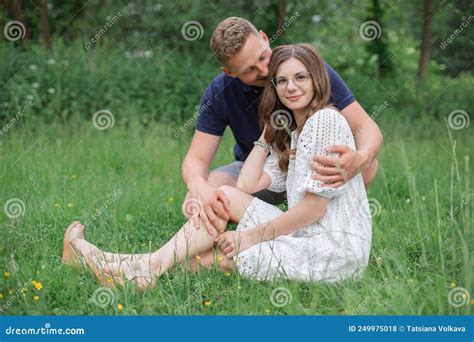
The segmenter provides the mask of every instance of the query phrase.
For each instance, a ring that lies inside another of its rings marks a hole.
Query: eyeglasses
[[[308,80],[311,76],[310,72],[302,72],[296,74],[291,77],[294,84],[298,87],[300,87],[304,85]],[[287,87],[289,82],[289,79],[285,77],[275,77],[272,79],[272,83],[276,89],[283,89]]]

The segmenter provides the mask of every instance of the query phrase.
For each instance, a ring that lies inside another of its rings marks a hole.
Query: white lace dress
[[[313,172],[309,165],[314,155],[324,155],[337,158],[336,154],[327,153],[326,148],[332,145],[346,145],[355,150],[354,138],[347,122],[341,114],[329,107],[317,112],[308,119],[300,135],[292,132],[292,148],[296,148],[296,155],[294,159],[290,159],[288,173],[281,172],[278,166],[278,156],[273,150],[265,162],[264,171],[271,177],[271,184],[268,189],[277,192],[287,191],[288,207],[292,208],[300,202],[307,191],[330,199],[322,219],[298,230],[291,234],[280,236],[273,240],[257,244],[235,256],[234,261],[241,275],[264,280],[270,280],[278,277],[308,281],[335,282],[351,277],[359,277],[367,265],[371,247],[371,217],[363,181],[360,174],[339,188],[322,187],[322,182],[312,179]],[[237,227],[237,231],[243,231],[253,228],[277,217],[283,213],[280,209],[254,197]]]

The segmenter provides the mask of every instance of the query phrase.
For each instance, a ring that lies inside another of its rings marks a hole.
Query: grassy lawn
[[[141,294],[128,287],[112,292],[102,289],[88,270],[79,270],[60,264],[62,238],[67,225],[74,220],[87,221],[86,237],[102,249],[120,252],[151,252],[170,238],[184,222],[180,207],[185,194],[180,167],[190,140],[192,127],[177,139],[172,135],[179,126],[153,122],[145,124],[132,120],[126,125],[117,123],[107,130],[97,130],[90,122],[70,120],[67,124],[36,125],[24,118],[1,138],[1,197],[3,205],[10,199],[20,199],[24,206],[19,217],[8,217],[6,208],[0,212],[0,253],[1,271],[0,286],[2,314],[28,315],[115,314],[145,315],[190,314],[258,315],[383,314],[425,315],[440,314],[472,314],[473,301],[458,308],[455,303],[466,299],[467,293],[454,295],[451,288],[462,287],[471,293],[473,260],[471,256],[473,220],[472,157],[472,126],[459,131],[448,129],[444,123],[415,121],[402,117],[394,120],[389,112],[378,120],[386,139],[379,158],[380,170],[368,193],[373,213],[373,241],[369,267],[361,281],[349,281],[336,285],[299,283],[294,281],[260,282],[241,278],[237,272],[225,274],[213,269],[194,273],[178,269],[159,279],[157,287]],[[232,161],[232,136],[227,133],[214,165]],[[281,296],[272,291],[282,288]]]

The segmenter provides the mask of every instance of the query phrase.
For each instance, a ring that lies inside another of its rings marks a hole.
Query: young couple
[[[308,44],[287,45],[271,50],[267,36],[243,18],[230,17],[219,24],[211,37],[211,46],[224,71],[212,81],[203,97],[195,134],[182,166],[183,176],[189,190],[183,208],[188,220],[168,242],[155,252],[142,254],[119,254],[102,251],[84,238],[84,226],[74,221],[66,231],[63,244],[63,262],[77,265],[84,264],[91,268],[101,283],[107,285],[132,281],[140,288],[154,286],[158,277],[175,266],[188,267],[193,270],[214,265],[225,271],[237,269],[242,276],[265,280],[281,277],[306,281],[334,282],[361,275],[368,262],[371,243],[371,218],[365,191],[377,171],[376,156],[382,144],[382,136],[377,126],[357,102],[338,74],[325,63],[317,51]],[[234,149],[235,161],[209,172],[209,166],[219,145],[222,134],[227,126],[231,128],[236,141]],[[283,202],[286,194],[289,209],[284,212],[274,205]],[[238,223],[236,231],[226,230],[228,221]],[[186,210],[189,205],[200,210]]]

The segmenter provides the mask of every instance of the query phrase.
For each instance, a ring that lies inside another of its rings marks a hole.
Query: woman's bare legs
[[[181,228],[167,243],[155,252],[139,255],[132,255],[106,254],[107,258],[100,258],[105,254],[101,250],[84,239],[80,227],[71,225],[65,235],[65,250],[69,251],[67,247],[72,248],[77,255],[82,256],[87,264],[94,272],[102,283],[107,275],[114,277],[115,281],[121,283],[123,273],[129,280],[134,279],[140,287],[146,287],[153,284],[155,277],[158,277],[171,268],[185,261],[198,255],[204,257],[199,261],[204,267],[217,261],[221,268],[228,270],[234,267],[232,259],[228,259],[219,250],[216,257],[211,249],[218,234],[210,236],[202,224],[199,230],[194,228],[192,221],[188,221]],[[224,191],[230,202],[231,206],[230,220],[238,223],[253,198],[251,195],[246,194],[235,188],[228,186],[223,186],[219,188]],[[220,234],[226,229],[227,221],[221,220],[217,229]],[[189,266],[193,267],[194,259]],[[105,272],[105,276],[101,273],[101,269]],[[110,262],[106,260],[120,260]],[[70,228],[74,234],[69,232]]]
[[[166,244],[155,252],[135,256],[117,255],[109,255],[109,258],[104,258],[104,252],[83,238],[82,228],[84,227],[78,222],[72,224],[66,232],[64,240],[63,257],[63,261],[76,264],[80,261],[88,265],[102,284],[109,285],[105,282],[110,279],[114,282],[123,283],[122,274],[129,280],[134,280],[140,288],[147,287],[154,284],[154,280],[176,264],[185,261],[185,259],[205,252],[211,249],[217,234],[210,236],[207,231],[201,223],[200,229],[195,229],[192,220],[188,220],[182,227]],[[218,228],[220,231],[224,231],[227,221],[221,220]],[[113,260],[112,263],[106,259]]]
[[[63,253],[62,260],[64,263],[77,264],[77,260],[75,260],[74,255],[74,250],[70,248],[69,241],[65,241],[67,237],[70,241],[77,238],[83,239],[86,242],[82,242],[83,250],[89,249],[89,254],[93,252],[100,252],[100,257],[109,262],[114,262],[132,257],[139,257],[145,254],[122,254],[102,251],[97,247],[85,239],[84,226],[78,221],[74,221],[68,228],[65,234],[65,239],[63,245]]]
[[[195,271],[199,271],[200,267],[210,268],[215,264],[223,271],[232,271],[235,266],[233,259],[229,258],[218,248],[214,251],[211,247],[210,249],[201,254],[195,256],[191,258],[186,262],[186,266]],[[236,223],[240,222],[241,219],[253,198],[254,197],[241,191],[234,187],[225,185],[219,187],[226,195],[229,200],[231,209],[230,216],[230,221]],[[199,255],[199,259],[195,258]]]
[[[216,254],[213,250],[214,241],[217,236],[209,236],[202,223],[200,229],[195,229],[189,220],[167,243],[154,253],[149,254],[149,259],[153,274],[158,277],[171,268],[186,261],[188,266],[195,270],[200,266],[209,267],[216,263],[223,270],[232,270],[235,266],[233,260],[228,258],[218,249]],[[251,201],[253,197],[231,186],[224,185],[219,188],[225,193],[230,203],[230,220],[236,223],[240,221]],[[115,277],[120,276],[120,270],[129,275],[133,272],[127,264],[113,263],[106,271]],[[223,232],[227,225],[227,221],[221,220],[220,226],[216,227],[219,233]],[[194,257],[200,256],[199,261]],[[140,268],[135,266],[135,270]]]

